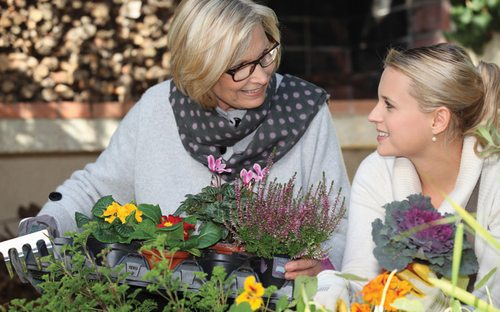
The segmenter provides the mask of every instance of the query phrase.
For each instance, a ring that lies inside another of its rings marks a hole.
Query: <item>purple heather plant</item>
[[[453,215],[447,214],[441,215],[432,205],[430,198],[420,194],[412,194],[402,201],[395,201],[385,205],[386,212],[384,225],[381,219],[376,219],[372,224],[372,236],[376,246],[373,252],[380,265],[388,271],[404,269],[409,263],[417,261],[427,263],[432,270],[447,277],[451,277],[451,268],[456,225],[451,223],[446,223],[446,218]],[[477,259],[470,244],[464,239],[462,260],[460,270],[460,275],[469,275],[477,272],[478,268]]]
[[[286,255],[292,258],[306,257],[310,258],[321,259],[325,257],[326,251],[322,249],[321,243],[326,241],[339,224],[345,212],[344,202],[340,195],[340,189],[332,204],[330,197],[333,181],[328,189],[325,177],[315,187],[311,187],[305,192],[301,190],[295,195],[294,190],[296,174],[292,176],[287,183],[279,183],[275,180],[267,184],[267,175],[272,164],[268,162],[267,167],[262,170],[258,167],[253,175],[246,171],[241,173],[243,183],[235,182],[236,204],[236,210],[230,213],[230,223],[226,225],[237,241],[245,246],[246,250],[264,258],[271,258],[275,255]],[[249,176],[256,177],[253,181]]]

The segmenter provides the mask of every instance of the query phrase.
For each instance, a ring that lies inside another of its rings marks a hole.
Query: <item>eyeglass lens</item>
[[[270,50],[259,58],[259,59],[247,64],[240,68],[236,69],[232,74],[233,80],[236,82],[241,81],[249,77],[254,71],[257,65],[260,64],[263,68],[267,67],[272,64],[275,60],[277,55],[277,51],[278,45],[276,45]]]

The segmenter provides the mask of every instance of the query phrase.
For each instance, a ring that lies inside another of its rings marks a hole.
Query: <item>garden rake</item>
[[[14,276],[14,271],[16,272],[22,282],[25,283],[29,282],[32,278],[28,270],[27,263],[34,261],[39,270],[41,270],[41,257],[47,255],[52,252],[53,246],[52,239],[49,234],[48,230],[45,229],[40,231],[32,233],[5,241],[0,243],[0,252],[3,256],[5,264],[11,278]]]

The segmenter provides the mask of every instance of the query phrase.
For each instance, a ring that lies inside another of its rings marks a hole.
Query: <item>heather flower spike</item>
[[[208,167],[211,172],[219,174],[226,172],[228,172],[228,173],[232,171],[231,169],[226,169],[226,163],[225,165],[222,161],[222,157],[219,157],[216,161],[213,155],[209,155],[207,158],[208,162]]]

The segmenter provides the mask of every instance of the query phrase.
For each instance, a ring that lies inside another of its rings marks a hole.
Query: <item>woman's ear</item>
[[[448,127],[450,123],[451,117],[451,113],[449,109],[443,106],[439,107],[433,111],[433,117],[432,132],[435,136],[445,131]]]

